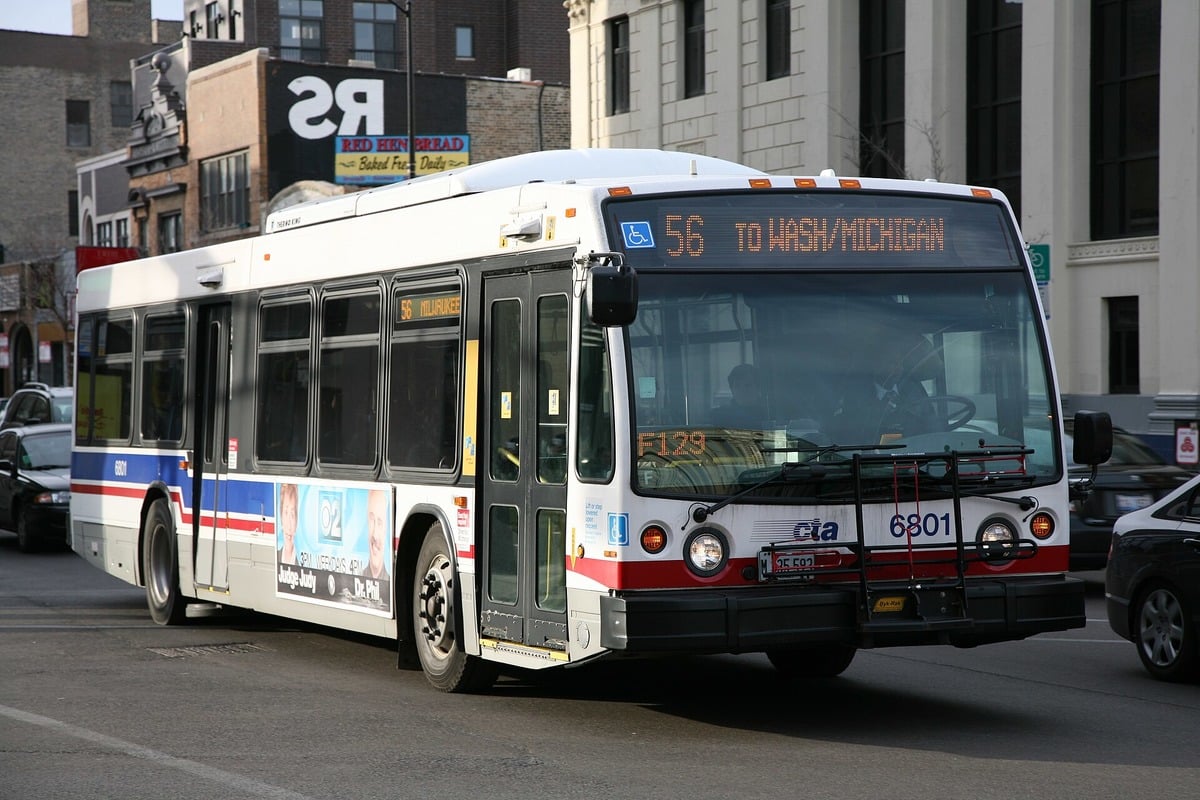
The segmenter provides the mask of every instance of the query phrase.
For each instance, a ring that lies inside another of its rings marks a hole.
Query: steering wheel
[[[905,401],[899,407],[911,413],[927,406],[935,412],[944,411],[939,418],[944,420],[949,430],[953,430],[962,426],[973,418],[977,410],[974,401],[964,396],[945,394],[947,395],[934,395],[916,398]]]

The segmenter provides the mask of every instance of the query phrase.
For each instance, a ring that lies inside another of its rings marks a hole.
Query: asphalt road
[[[1200,797],[1200,686],[1159,684],[1143,674],[1132,645],[1115,639],[1104,619],[1101,586],[1092,580],[1086,629],[972,650],[912,648],[860,652],[844,676],[831,681],[783,682],[761,656],[709,657],[650,662],[603,662],[587,668],[503,677],[488,696],[446,696],[429,687],[420,673],[397,671],[389,643],[326,631],[247,612],[210,612],[181,628],[161,628],[150,623],[141,591],[111,579],[68,552],[21,554],[13,537],[0,533],[0,798],[196,798],[592,798],[1186,798]]]

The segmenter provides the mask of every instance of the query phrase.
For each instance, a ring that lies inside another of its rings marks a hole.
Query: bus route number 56
[[[704,224],[703,216],[697,215],[690,215],[685,218],[681,215],[675,214],[667,214],[665,218],[666,227],[665,232],[667,237],[674,244],[667,247],[668,254],[673,257],[679,257],[685,255],[696,258],[704,253],[704,239],[701,230]]]

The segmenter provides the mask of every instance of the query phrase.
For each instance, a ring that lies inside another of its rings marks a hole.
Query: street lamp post
[[[408,176],[410,180],[416,177],[414,142],[414,93],[412,0],[406,0],[402,3],[398,0],[389,0],[406,18],[406,47],[407,69],[406,79],[407,87],[407,131],[409,163],[408,168]]]

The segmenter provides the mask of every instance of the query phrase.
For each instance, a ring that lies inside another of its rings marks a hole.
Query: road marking
[[[305,795],[238,775],[190,760],[180,758],[61,721],[6,706],[0,704],[0,715],[55,731],[159,765],[168,767],[224,785],[253,796],[283,800],[313,800]]]

